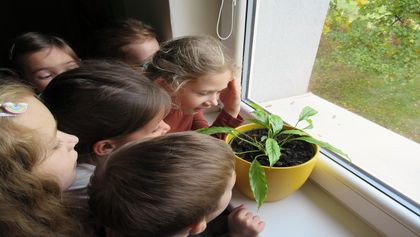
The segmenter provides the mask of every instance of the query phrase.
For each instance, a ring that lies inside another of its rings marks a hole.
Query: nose
[[[161,122],[161,126],[163,131],[163,134],[162,135],[166,134],[171,128],[169,124],[168,124],[162,120]]]
[[[219,97],[218,94],[215,93],[206,101],[206,105],[213,106],[214,106],[218,105],[218,101]]]
[[[58,131],[58,138],[61,142],[65,143],[68,149],[70,150],[74,149],[75,146],[79,141],[78,137],[70,134],[65,133],[61,131]]]

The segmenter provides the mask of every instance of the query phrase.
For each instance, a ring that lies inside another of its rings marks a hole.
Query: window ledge
[[[357,236],[363,236],[378,237],[382,235],[367,224],[321,188],[314,181],[308,180],[300,189],[284,199],[274,202],[266,202],[258,211],[255,201],[248,199],[235,188],[233,194],[231,203],[233,207],[243,204],[249,209],[260,216],[265,222],[265,230],[259,235],[263,237],[292,236],[311,236],[315,237],[336,236],[344,237]]]

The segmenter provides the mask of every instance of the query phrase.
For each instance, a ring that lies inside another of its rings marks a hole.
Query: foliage
[[[333,54],[336,60],[347,65],[355,67],[367,72],[371,72],[382,75],[385,80],[395,80],[395,78],[401,78],[405,80],[411,80],[419,76],[420,63],[418,59],[420,40],[419,28],[420,0],[401,0],[397,1],[379,0],[358,0],[354,1],[346,0],[331,0],[329,12],[327,16],[323,32],[328,39],[335,43],[336,46]]]
[[[325,142],[316,139],[309,136],[304,130],[309,129],[313,127],[311,117],[318,113],[312,108],[307,106],[302,110],[296,123],[293,129],[285,129],[283,120],[280,116],[268,113],[261,107],[255,104],[251,105],[256,109],[252,112],[255,118],[251,119],[247,121],[260,125],[268,131],[267,136],[261,137],[259,141],[243,133],[239,137],[239,133],[235,129],[227,127],[217,127],[203,128],[196,131],[209,135],[219,133],[228,133],[245,142],[253,146],[260,153],[253,158],[249,172],[249,176],[250,186],[259,209],[265,200],[267,195],[267,183],[264,170],[257,158],[267,158],[271,167],[281,158],[282,148],[285,144],[295,140],[300,140],[315,144],[347,157],[347,155],[338,149]],[[307,125],[299,130],[298,125],[305,120]],[[281,135],[287,135],[278,143],[275,139]]]

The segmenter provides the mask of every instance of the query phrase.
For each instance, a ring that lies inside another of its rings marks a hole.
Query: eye
[[[50,75],[40,76],[39,75],[38,79],[43,80],[49,79],[53,77],[53,75],[49,74]]]
[[[53,73],[49,72],[51,71],[45,70],[43,71],[41,71],[36,74],[35,75],[36,78],[40,80],[43,80],[50,79],[54,76]]]
[[[203,92],[199,92],[196,94],[203,96],[205,96],[209,94],[209,92],[205,91],[201,91]]]

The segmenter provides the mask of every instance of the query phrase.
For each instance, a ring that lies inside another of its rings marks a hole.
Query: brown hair
[[[153,80],[159,78],[164,79],[170,86],[171,84],[174,91],[178,90],[183,85],[189,81],[206,75],[225,72],[226,70],[230,70],[233,74],[237,69],[237,67],[228,55],[223,45],[216,39],[210,36],[187,36],[165,42],[161,45],[161,49],[157,52],[155,54],[149,63],[146,68],[146,75]]]
[[[89,203],[92,211],[101,223],[125,236],[144,236],[151,237],[155,236],[164,237],[173,235],[198,221],[215,210],[220,199],[226,189],[229,179],[233,175],[234,165],[234,156],[229,146],[219,139],[189,131],[171,134],[143,141],[136,141],[125,146],[110,156],[106,162],[97,168],[91,180],[89,191],[90,198]]]
[[[14,117],[0,117],[0,228],[0,236],[44,236],[48,237],[59,236],[81,236],[81,227],[77,221],[70,217],[68,210],[64,207],[61,201],[61,192],[58,184],[49,177],[38,176],[33,173],[32,169],[42,161],[46,156],[46,149],[44,149],[37,139],[40,135],[36,132],[14,122]],[[34,92],[29,88],[24,85],[14,82],[9,81],[0,84],[0,103],[5,102],[14,102],[12,103],[24,102],[25,98],[34,96]]]
[[[9,52],[9,59],[12,64],[18,71],[23,72],[22,57],[29,53],[36,52],[45,49],[50,49],[55,47],[63,51],[70,56],[77,62],[80,61],[76,54],[66,41],[59,37],[52,35],[48,34],[44,34],[37,32],[27,32],[15,38]]]
[[[118,20],[114,22],[106,28],[99,32],[96,46],[98,56],[106,58],[119,59],[125,59],[125,53],[122,49],[123,47],[132,43],[136,41],[144,41],[151,38],[156,38],[156,34],[153,27],[141,21],[134,19],[128,18],[130,19]]]
[[[159,114],[164,109],[166,113],[170,108],[170,99],[167,93],[142,75],[140,71],[134,69],[120,62],[99,60],[84,61],[82,66],[65,72],[55,77],[43,92],[41,98],[57,120],[59,130],[78,136],[79,142],[75,148],[82,156],[92,154],[92,147],[97,141],[105,139],[120,139],[144,126]]]

